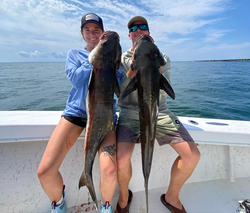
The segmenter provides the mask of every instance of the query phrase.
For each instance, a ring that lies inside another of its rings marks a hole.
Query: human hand
[[[131,79],[136,75],[137,71],[134,71],[130,68],[127,73],[128,77]]]
[[[133,54],[130,59],[130,67],[127,73],[128,77],[131,79],[136,75],[137,71],[135,71],[132,69],[131,68],[131,67],[133,68],[133,66],[132,66],[131,65],[133,63],[134,59],[134,54]]]

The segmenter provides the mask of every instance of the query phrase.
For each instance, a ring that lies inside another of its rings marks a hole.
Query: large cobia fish
[[[119,87],[116,75],[117,70],[120,66],[121,60],[121,47],[119,43],[119,37],[117,33],[109,31],[102,34],[100,41],[96,47],[92,51],[89,56],[89,61],[93,66],[89,82],[89,86],[86,99],[87,122],[85,140],[85,155],[84,170],[79,181],[79,188],[83,186],[87,186],[93,201],[98,209],[97,200],[92,177],[92,169],[96,154],[104,138],[110,130],[115,130],[115,127],[113,113],[113,104],[114,92],[119,98]]]
[[[121,98],[123,99],[129,94],[133,91],[137,89],[138,93],[139,116],[140,124],[140,137],[141,145],[142,163],[143,173],[145,181],[146,203],[148,213],[148,181],[150,173],[152,161],[154,147],[154,143],[156,134],[156,127],[158,116],[159,97],[160,89],[162,89],[173,99],[175,98],[175,94],[171,86],[168,81],[160,72],[159,67],[165,65],[166,63],[159,50],[151,37],[147,35],[142,35],[135,44],[135,48],[132,62],[131,67],[132,70],[137,72],[135,76],[130,82],[124,90]]]

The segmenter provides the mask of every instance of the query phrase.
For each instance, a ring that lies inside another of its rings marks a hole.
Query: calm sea
[[[185,116],[224,119],[241,120],[246,120],[250,121],[250,62],[242,62],[172,62],[172,68],[171,72],[172,86],[176,94],[176,100],[168,99],[168,105],[169,109],[179,116]],[[69,91],[71,87],[66,77],[64,69],[65,63],[0,63],[0,111],[19,110],[28,110],[32,111],[39,110],[64,110]]]

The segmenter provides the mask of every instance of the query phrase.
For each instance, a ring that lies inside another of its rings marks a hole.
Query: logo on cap
[[[99,22],[99,17],[94,14],[90,14],[86,15],[86,21],[94,20],[95,21]]]

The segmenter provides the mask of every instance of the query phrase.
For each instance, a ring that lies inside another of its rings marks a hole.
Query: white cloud
[[[51,54],[56,58],[66,58],[66,54],[61,52],[58,53],[54,52]]]
[[[0,6],[0,42],[2,50],[0,50],[0,59],[4,53],[5,49],[10,49],[16,54],[23,57],[29,54],[29,58],[47,57],[48,58],[61,58],[65,60],[65,53],[71,48],[81,48],[85,46],[85,42],[82,40],[80,32],[80,23],[82,15],[90,12],[94,12],[100,15],[103,19],[105,29],[117,31],[120,36],[120,40],[124,51],[131,46],[131,42],[128,38],[127,22],[135,15],[141,15],[147,17],[150,27],[150,32],[157,44],[164,50],[172,50],[176,52],[175,48],[181,48],[183,56],[185,53],[185,47],[190,47],[190,51],[197,51],[197,48],[204,47],[208,47],[215,48],[209,43],[214,42],[220,44],[221,40],[229,33],[234,32],[234,29],[216,29],[216,25],[226,19],[222,14],[226,11],[234,9],[232,5],[234,0],[188,0],[184,1],[164,0],[141,0],[137,1],[127,0],[91,0],[87,1],[73,0],[15,0],[2,0]],[[244,45],[238,45],[242,49]],[[40,50],[36,53],[34,50]]]
[[[20,57],[25,57],[26,58],[30,57],[30,53],[28,53],[24,51],[20,51],[19,53],[18,51],[18,55],[22,56]]]
[[[52,56],[55,58],[64,58],[64,59],[66,58],[66,54],[62,52],[54,52],[50,53],[40,52],[36,50],[33,52],[29,52],[31,53],[23,51],[19,51],[17,54],[22,57],[27,58],[33,57],[34,58],[44,58]]]
[[[225,43],[217,45],[218,46],[213,46],[209,45],[201,48],[199,49],[208,50],[216,50],[214,49],[219,50],[232,51],[237,50],[248,49],[250,46],[250,42],[245,42],[247,43],[230,44],[225,44]]]
[[[177,1],[167,0],[163,1],[153,0],[148,0],[146,4],[152,10],[154,15],[150,20],[150,24],[156,27],[162,31],[169,34],[172,33],[176,33],[184,35],[195,32],[205,26],[211,25],[220,21],[222,19],[216,18],[212,18],[208,16],[215,15],[225,10],[232,9],[229,4],[230,1],[226,0],[207,0],[199,1],[195,0]]]
[[[40,52],[36,50],[34,52],[30,52],[30,53],[23,51],[18,52],[18,56],[19,55],[26,58],[33,57],[43,57],[41,58],[46,57],[50,56],[49,55],[49,54],[42,52]]]
[[[30,56],[35,57],[48,57],[48,54],[44,53],[45,52],[40,52],[36,50],[33,52],[31,52]]]
[[[228,32],[230,32],[230,30],[207,30],[206,33],[206,37],[204,38],[204,42],[218,42],[220,41],[220,37],[221,38]]]

